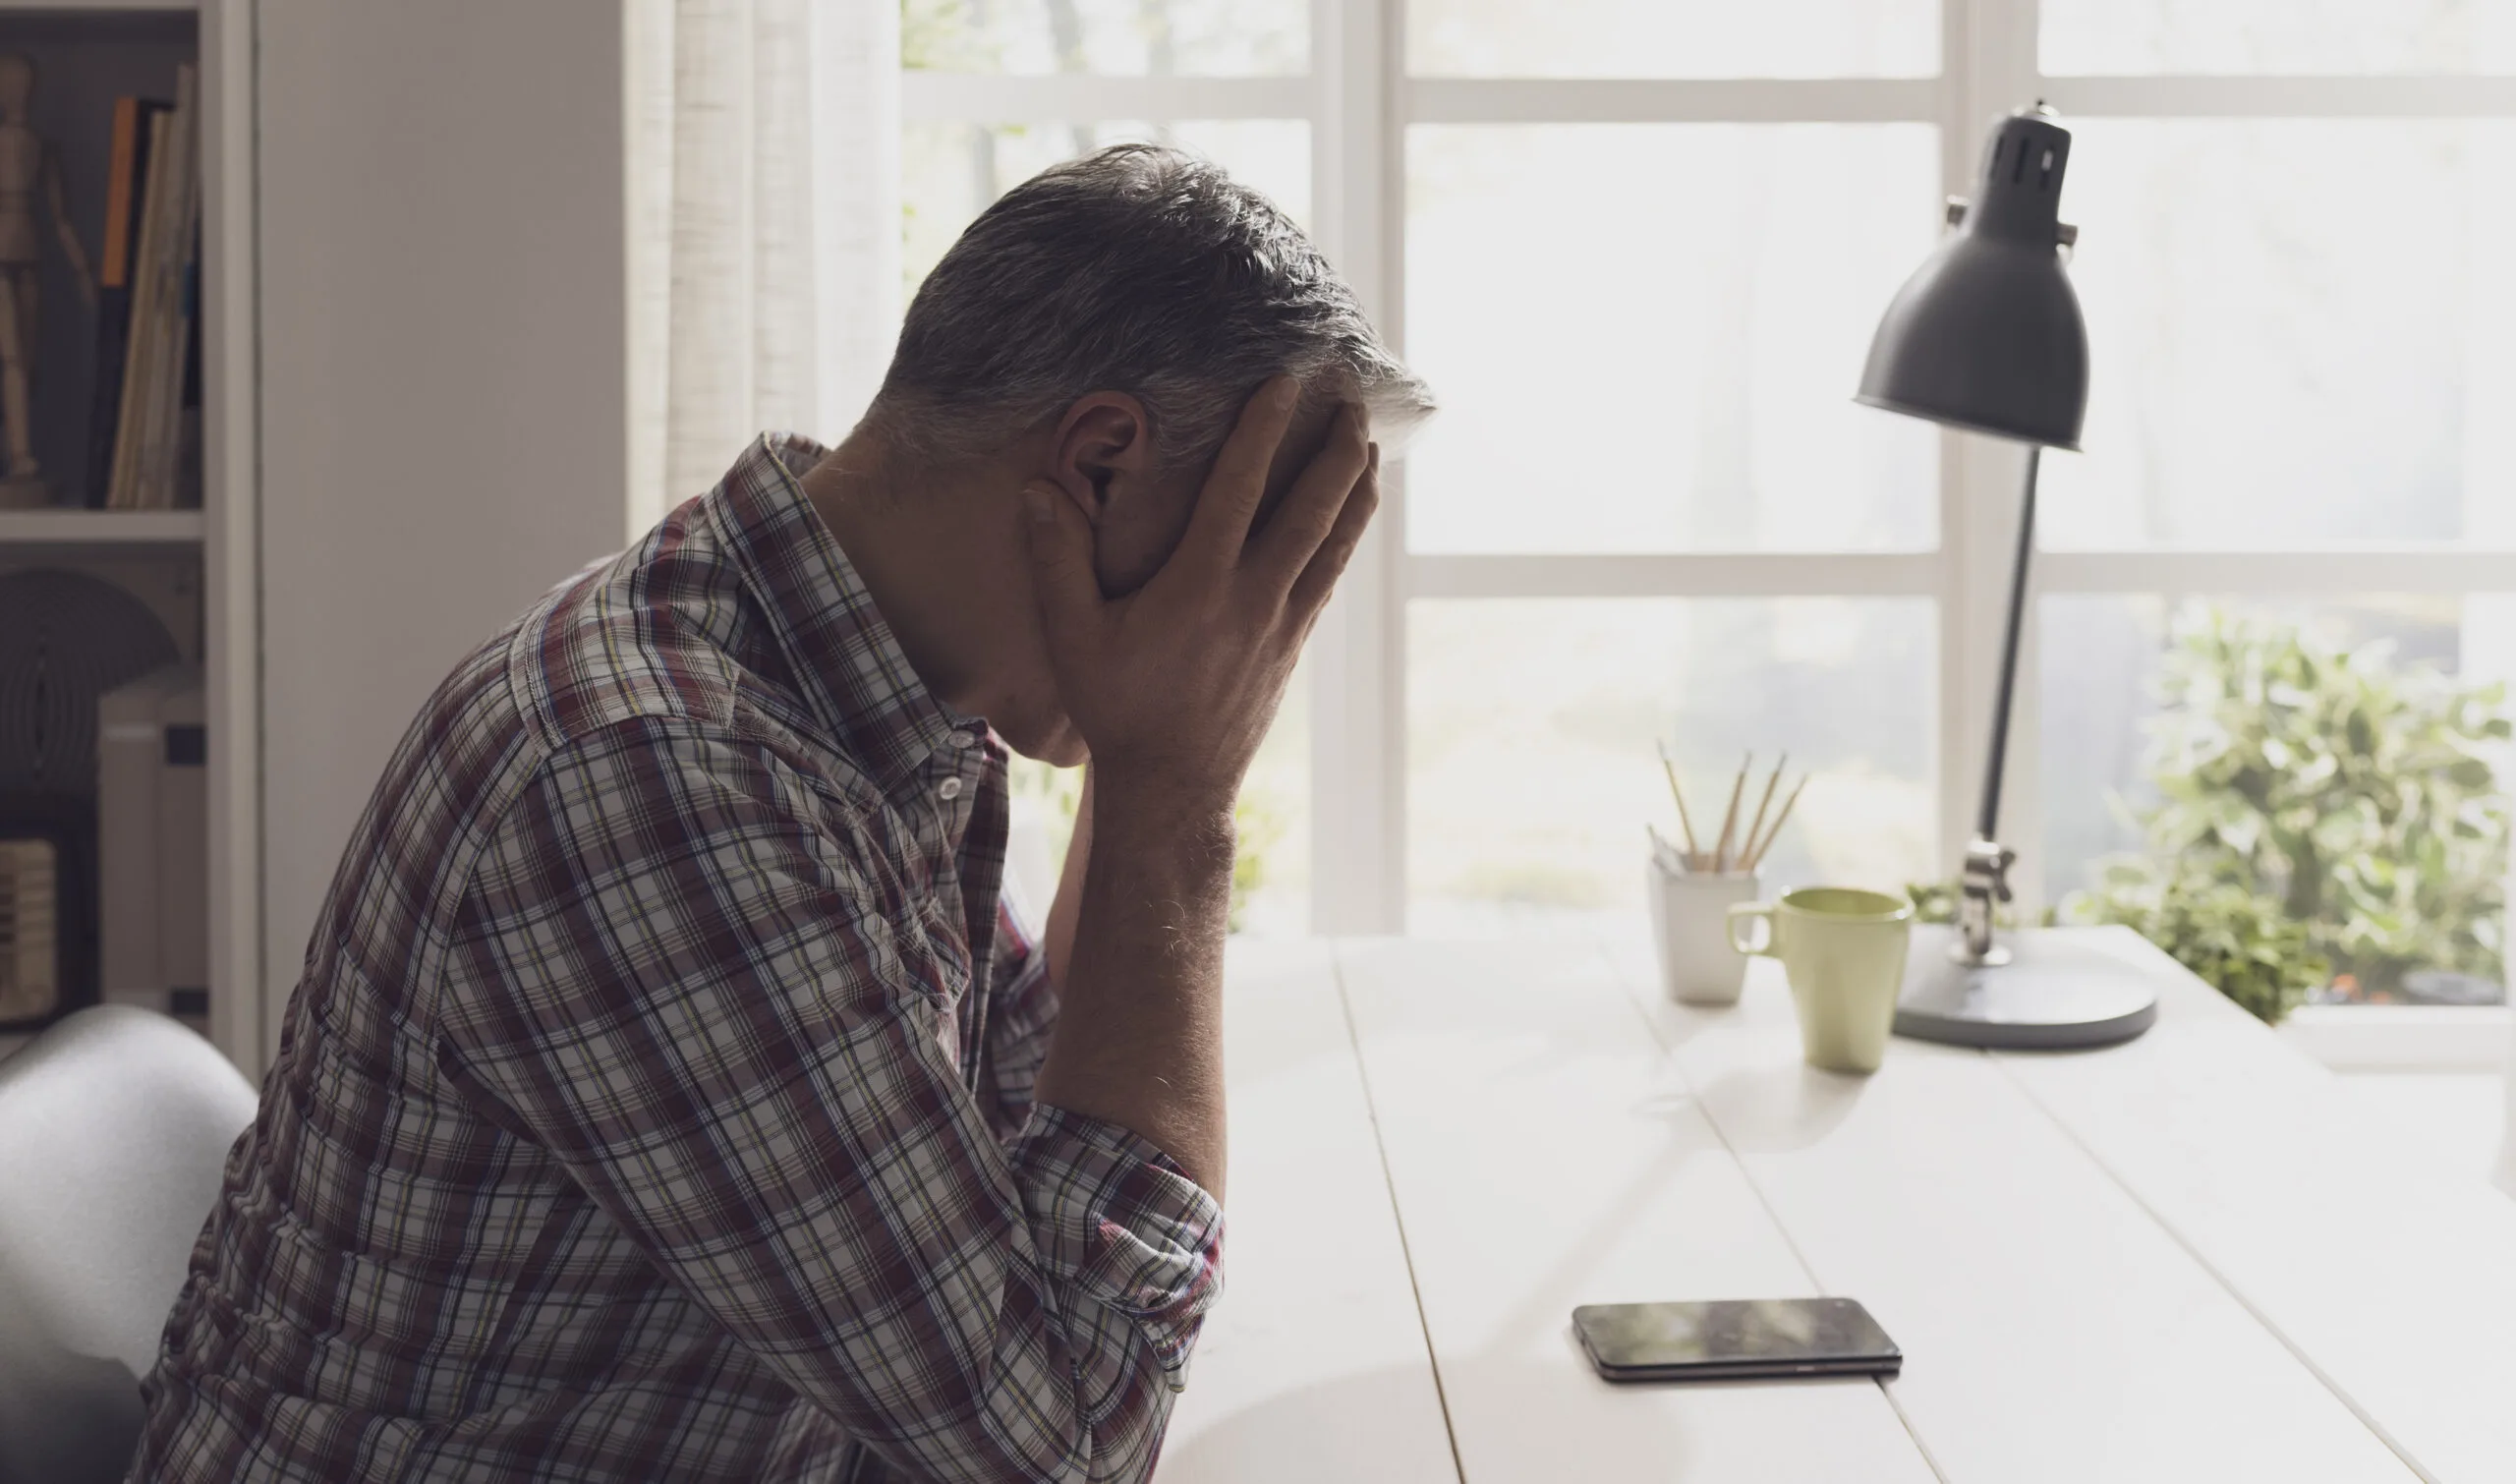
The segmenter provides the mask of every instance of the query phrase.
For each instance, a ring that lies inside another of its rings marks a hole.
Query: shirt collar
[[[797,477],[827,455],[827,448],[796,434],[766,433],[746,448],[709,498],[746,590],[757,601],[806,702],[886,794],[902,791],[956,729],[979,730],[979,722],[953,714],[936,699],[917,675],[854,568],[800,487]]]

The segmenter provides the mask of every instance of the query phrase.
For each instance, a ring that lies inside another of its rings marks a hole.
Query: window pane
[[[1938,0],[1410,0],[1406,19],[1410,72],[1425,76],[1632,78],[1803,78],[1935,75],[1940,51]]]
[[[1236,179],[1266,194],[1299,225],[1309,228],[1310,183],[1308,125],[1302,121],[1233,120],[1153,124],[1135,121],[1107,121],[1079,125],[1052,124],[982,125],[959,123],[912,123],[903,127],[902,155],[904,213],[903,269],[909,296],[972,219],[998,197],[1051,165],[1115,143],[1156,142],[1186,147],[1217,161]]]
[[[1878,314],[1932,242],[1937,216],[1935,131],[1924,125],[1419,126],[1408,133],[1406,352],[1447,407],[1409,450],[1407,535],[1411,549],[1434,552],[1922,549],[1936,542],[1936,435],[1923,424],[1857,407],[1851,400]]]
[[[911,69],[987,73],[1231,76],[1300,74],[1308,69],[1308,0],[902,0],[902,61]]]
[[[2158,73],[2335,75],[2508,72],[2516,69],[2516,5],[2507,0],[2044,0],[2039,34],[2042,69],[2056,75],[2130,75]]]
[[[2296,546],[2381,540],[2509,539],[2515,518],[2516,296],[2496,262],[2516,210],[2501,183],[2516,176],[2516,126],[2505,122],[2368,120],[2079,122],[2065,215],[2085,227],[2072,269],[2088,314],[2093,374],[2084,456],[2048,460],[2048,540],[2058,545]]]
[[[1232,900],[1232,931],[1253,936],[1301,936],[1309,931],[1311,733],[1310,718],[1311,668],[1306,658],[1296,669],[1272,729],[1252,763],[1234,811],[1238,835]]]
[[[1237,837],[1229,923],[1232,933],[1273,937],[1301,936],[1309,930],[1309,671],[1306,660],[1295,672],[1283,705],[1244,780],[1234,813]],[[1044,925],[1071,834],[1084,770],[1060,770],[1017,757],[1012,764],[1007,874],[1031,914],[1035,928]]]
[[[2318,998],[2444,1002],[2501,999],[2510,754],[2504,739],[2483,735],[2506,708],[2491,688],[2516,675],[2516,598],[2400,596],[2287,601],[2187,600],[2172,606],[2154,596],[2069,596],[2042,599],[2042,761],[2047,898],[2103,886],[2109,862],[2146,861],[2189,901],[2210,884],[2239,881],[2269,901],[2276,919],[2307,924],[2313,947],[2330,960],[2336,975]]]
[[[1769,889],[1823,883],[1898,889],[1929,871],[1934,830],[1935,620],[1929,599],[1642,599],[1419,600],[1408,605],[1409,929],[1424,933],[1507,934],[1637,925],[1646,856],[1643,827],[1679,828],[1653,746],[1666,738],[1678,754],[1698,832],[1714,833],[1744,752],[1756,750],[1760,782],[1779,749],[1813,776],[1763,867]]]

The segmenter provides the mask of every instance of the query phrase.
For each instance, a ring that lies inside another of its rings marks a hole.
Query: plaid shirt
[[[527,1479],[1141,1480],[1151,1471],[1180,1373],[1217,1284],[1221,1215],[1213,1199],[1135,1134],[1029,1100],[1057,1007],[1041,955],[999,903],[1008,805],[1001,745],[929,695],[793,478],[823,450],[769,437],[634,548],[563,585],[456,669],[421,712],[356,829],[314,934],[256,1122],[237,1144],[151,1373],[136,1480]]]

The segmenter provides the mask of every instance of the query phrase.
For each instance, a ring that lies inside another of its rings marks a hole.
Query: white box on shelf
[[[208,842],[203,676],[199,665],[167,666],[107,693],[99,701],[98,782],[100,998],[195,1018],[205,1013],[208,976],[206,864]]]

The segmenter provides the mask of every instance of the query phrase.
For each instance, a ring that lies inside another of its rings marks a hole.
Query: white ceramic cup
[[[1738,1002],[1745,974],[1745,961],[1732,946],[1727,923],[1730,906],[1758,899],[1759,875],[1748,872],[1706,873],[1669,872],[1655,859],[1647,863],[1646,892],[1666,996],[1677,1002],[1702,1006],[1726,1006]]]

